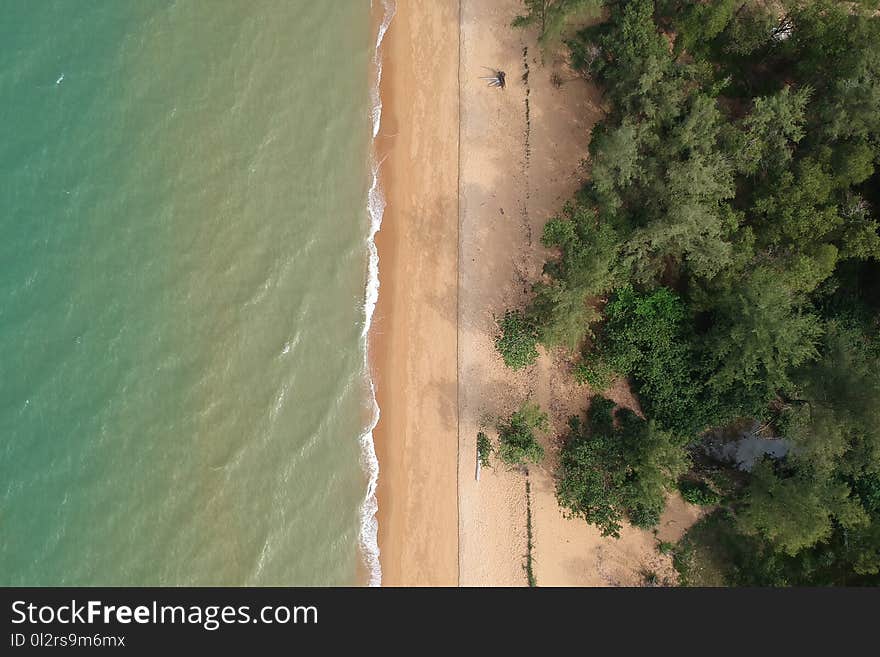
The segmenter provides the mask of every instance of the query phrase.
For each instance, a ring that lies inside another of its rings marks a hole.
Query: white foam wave
[[[380,92],[380,86],[382,73],[381,48],[382,42],[396,11],[396,6],[393,0],[382,0],[384,12],[383,19],[378,29],[376,42],[374,50],[374,68],[376,76],[375,83],[371,91],[371,112],[373,131],[373,139],[377,137],[381,125],[382,104]]]
[[[385,201],[379,182],[379,172],[381,163],[373,152],[371,164],[372,181],[368,194],[368,208],[370,224],[367,240],[368,254],[368,267],[364,306],[365,319],[361,337],[364,356],[364,368],[368,383],[372,415],[368,427],[360,437],[361,461],[369,479],[366,495],[361,507],[360,545],[369,573],[369,586],[381,586],[381,567],[379,557],[376,489],[379,475],[379,463],[376,455],[373,433],[380,416],[380,410],[376,399],[374,383],[370,371],[368,348],[369,333],[379,293],[379,258],[374,236],[380,229],[385,207]],[[382,107],[380,89],[382,68],[381,61],[381,45],[396,10],[393,0],[382,0],[384,14],[378,30],[374,53],[375,80],[371,92],[372,137],[375,141],[380,129]]]

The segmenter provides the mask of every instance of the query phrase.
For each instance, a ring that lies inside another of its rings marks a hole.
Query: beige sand
[[[380,470],[378,493],[380,558],[384,585],[454,585],[458,583],[457,439],[457,316],[458,198],[458,0],[400,0],[384,45],[382,92],[383,110],[380,149],[388,151],[381,175],[388,205],[377,241],[380,257],[380,296],[371,337],[371,351],[381,415],[375,434]]]
[[[559,451],[554,438],[564,430],[567,416],[585,410],[590,390],[575,385],[556,355],[543,353],[537,365],[516,374],[506,368],[494,349],[495,317],[526,302],[531,282],[537,280],[547,253],[539,241],[543,225],[571,196],[587,173],[581,162],[587,156],[590,128],[602,115],[600,92],[551,58],[542,65],[535,32],[515,30],[509,24],[523,6],[521,0],[461,0],[460,90],[461,100],[459,315],[459,502],[460,584],[465,585],[525,585],[526,503],[524,473],[496,466],[484,471],[478,484],[474,476],[476,434],[483,426],[494,440],[494,418],[507,415],[529,396],[549,411],[553,428],[544,442],[548,457],[541,466],[530,468],[536,579],[539,585],[639,585],[645,572],[655,572],[661,582],[675,580],[669,558],[658,553],[654,534],[625,526],[621,539],[602,538],[597,530],[582,521],[564,519],[555,500],[552,473]],[[697,516],[698,511],[675,496],[661,522],[659,538],[675,540]],[[484,67],[502,68],[507,74],[507,89],[490,89],[480,77],[489,74]],[[618,385],[611,395],[618,403],[636,408],[625,385]],[[550,81],[554,71],[563,83],[558,87]]]

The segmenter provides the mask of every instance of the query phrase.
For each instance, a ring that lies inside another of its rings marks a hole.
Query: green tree
[[[601,221],[594,209],[583,203],[566,205],[561,215],[550,220],[544,227],[542,242],[545,247],[559,249],[560,257],[546,262],[543,272],[555,280],[564,280],[568,288],[580,290],[585,296],[601,294],[613,288],[620,275],[617,266],[617,261],[621,240],[617,230],[606,222]]]
[[[586,290],[582,288],[572,288],[565,280],[556,280],[549,284],[539,283],[534,286],[535,296],[529,310],[530,314],[535,318],[538,328],[538,340],[547,347],[563,346],[574,351],[586,335],[590,334],[590,325],[599,318],[598,312],[589,304]]]
[[[672,67],[672,57],[667,41],[658,31],[653,19],[654,5],[653,0],[632,0],[612,6],[610,20],[603,28],[597,40],[601,55],[592,62],[592,71],[607,87],[612,99],[620,111],[628,112],[633,104],[641,105],[646,97],[657,91],[656,85],[662,81]]]
[[[869,215],[868,206],[861,197],[849,189],[855,181],[861,182],[873,173],[872,153],[859,146],[841,145],[835,149],[824,147],[797,162],[794,166],[763,186],[753,202],[751,217],[760,240],[759,246],[781,254],[814,250],[824,242],[834,244],[842,258],[857,257],[863,258],[880,256],[880,245],[877,234],[878,222]]]
[[[798,162],[793,169],[784,171],[778,178],[768,185],[754,203],[752,215],[757,221],[763,246],[803,245],[812,243],[832,235],[843,223],[833,194],[836,186],[828,164],[810,156]]]
[[[710,373],[708,383],[718,397],[728,399],[739,405],[741,414],[758,413],[778,391],[791,389],[790,371],[818,356],[817,344],[823,330],[818,318],[803,308],[803,299],[780,283],[776,272],[767,268],[757,268],[745,280],[729,281],[729,287],[715,290],[714,325],[704,340],[705,359]]]
[[[840,475],[855,479],[867,475],[880,473],[880,359],[873,344],[857,330],[832,321],[828,326],[820,358],[794,372],[795,388],[789,400],[789,412],[785,436],[795,444],[799,459],[809,464],[813,472],[825,477]]]
[[[850,489],[845,483],[828,480],[815,480],[803,470],[791,477],[781,478],[775,474],[772,465],[765,461],[755,466],[745,499],[746,505],[737,515],[737,528],[745,534],[759,534],[770,541],[775,548],[789,555],[795,555],[801,551],[829,538],[832,534],[834,520],[845,528],[864,525],[869,519],[859,504],[850,497]]]
[[[728,53],[740,56],[749,56],[770,43],[774,29],[778,27],[780,21],[769,8],[762,2],[746,2],[733,16],[722,36],[723,50]]]
[[[537,340],[547,347],[563,346],[573,350],[590,332],[590,325],[600,317],[590,299],[612,288],[618,273],[616,264],[619,241],[615,230],[607,225],[599,225],[595,212],[583,205],[568,204],[560,216],[546,223],[542,240],[545,246],[560,249],[560,258],[545,264],[545,272],[553,279],[549,282],[539,282],[534,287],[535,296],[527,312],[536,327]]]
[[[634,232],[624,248],[624,258],[630,263],[637,279],[646,282],[654,280],[663,272],[670,262],[684,262],[696,275],[710,278],[732,260],[730,236],[735,226],[731,221],[736,217],[721,205],[721,201],[733,196],[733,181],[730,168],[721,156],[714,155],[703,158],[695,156],[685,161],[669,163],[665,183],[665,193],[658,198],[660,209],[656,220]]]
[[[517,16],[512,23],[513,27],[524,27],[536,24],[540,29],[539,43],[544,49],[557,45],[562,38],[566,30],[573,22],[598,15],[603,5],[603,0],[523,0],[525,7],[525,13]]]
[[[620,126],[612,127],[600,126],[593,130],[590,148],[592,155],[591,186],[598,202],[606,212],[614,212],[622,207],[625,191],[631,184],[643,176],[643,171],[640,160],[640,151],[643,145],[643,131],[642,127],[625,117]]]
[[[814,120],[814,129],[822,137],[834,139],[857,138],[876,138],[880,131],[880,34],[880,23],[871,11],[859,11],[854,3],[841,3],[830,0],[796,3],[790,14],[794,27],[786,46],[800,76],[817,89],[818,108]]]
[[[502,461],[510,465],[525,465],[529,463],[539,464],[544,458],[544,450],[535,436],[535,431],[546,431],[548,424],[548,419],[537,404],[526,401],[522,406],[507,419],[501,422],[498,427],[499,435],[499,445],[496,453]]]
[[[751,175],[759,171],[767,172],[771,167],[775,170],[784,169],[792,159],[792,149],[805,135],[806,107],[813,90],[808,85],[792,92],[790,86],[771,96],[754,98],[752,112],[742,121],[742,132],[731,148],[736,160],[736,168],[741,173]]]
[[[736,225],[736,216],[724,202],[735,195],[733,171],[730,161],[720,150],[721,113],[714,98],[704,93],[685,93],[688,78],[671,74],[657,85],[662,91],[656,103],[647,101],[636,111],[639,123],[625,116],[618,127],[597,129],[591,148],[594,176],[588,191],[598,206],[598,218],[627,228],[620,251],[619,270],[632,272],[639,281],[656,280],[672,263],[685,264],[699,276],[712,276],[731,260],[730,236]]]
[[[666,493],[674,487],[676,479],[688,468],[688,459],[680,441],[624,409],[617,411],[616,421],[612,402],[597,396],[591,400],[586,424],[574,417],[569,420],[570,430],[561,453],[556,492],[559,503],[571,516],[580,517],[599,528],[604,536],[618,536],[625,517],[639,527],[649,527],[656,524],[664,507]]]
[[[691,51],[710,42],[717,36],[722,33],[734,17],[735,12],[744,4],[744,0],[714,0],[710,2],[702,2],[698,0],[672,0],[665,3],[665,14],[673,16],[673,24],[677,34],[675,45],[677,51]]]

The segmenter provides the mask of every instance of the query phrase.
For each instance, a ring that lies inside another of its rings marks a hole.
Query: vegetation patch
[[[544,448],[540,445],[534,431],[546,431],[548,424],[548,419],[546,413],[542,412],[539,406],[527,401],[508,418],[498,425],[499,437],[499,446],[497,452],[500,459],[509,465],[539,464],[544,458]]]
[[[692,504],[700,506],[715,506],[721,502],[721,495],[717,492],[705,481],[695,481],[691,479],[683,479],[679,482],[678,487],[683,499]]]
[[[657,524],[664,505],[667,491],[673,488],[676,480],[688,467],[687,458],[672,435],[639,418],[629,410],[619,409],[615,412],[613,402],[597,396],[592,399],[586,423],[574,416],[569,422],[570,431],[561,453],[556,493],[560,504],[571,516],[580,517],[599,528],[604,536],[618,537],[624,518],[639,527],[649,528]]]
[[[519,24],[539,24],[544,44],[566,44],[574,69],[603,87],[610,113],[593,128],[589,149],[590,180],[545,227],[541,242],[553,251],[526,307],[506,312],[495,345],[509,367],[520,369],[536,361],[538,345],[568,353],[575,378],[597,392],[624,378],[637,395],[645,421],[595,397],[586,421],[570,421],[557,474],[557,497],[565,510],[615,536],[625,520],[644,527],[657,522],[665,495],[691,466],[708,431],[754,421],[793,447],[783,459],[761,461],[748,473],[713,465],[712,477],[694,468],[681,484],[686,500],[719,508],[695,526],[674,551],[683,583],[763,585],[880,584],[880,512],[877,505],[880,470],[880,222],[880,22],[875,1],[764,0],[633,0],[605,3],[608,20],[574,32],[577,13],[597,9],[599,2],[529,1]],[[508,463],[535,462],[526,422],[508,423]]]

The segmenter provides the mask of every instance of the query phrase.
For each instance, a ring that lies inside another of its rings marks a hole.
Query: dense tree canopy
[[[602,86],[611,111],[593,130],[589,151],[591,179],[544,231],[543,244],[557,251],[534,286],[534,298],[498,340],[508,364],[534,362],[534,343],[570,351],[576,378],[596,391],[625,376],[638,396],[648,422],[598,420],[604,406],[595,401],[587,424],[573,423],[563,454],[558,495],[563,506],[614,535],[624,517],[637,521],[657,516],[665,486],[688,446],[697,450],[705,431],[749,417],[793,446],[786,458],[761,463],[750,474],[735,477],[740,485],[693,540],[711,531],[736,568],[725,576],[735,584],[868,582],[880,565],[880,519],[877,500],[880,477],[880,366],[878,336],[880,313],[878,205],[880,194],[880,19],[875,2],[720,0],[633,0],[606,3],[608,18],[567,38],[573,66]],[[647,489],[632,488],[632,470],[654,448],[664,455]],[[556,3],[527,3],[530,17]],[[511,360],[507,343],[526,345]]]

